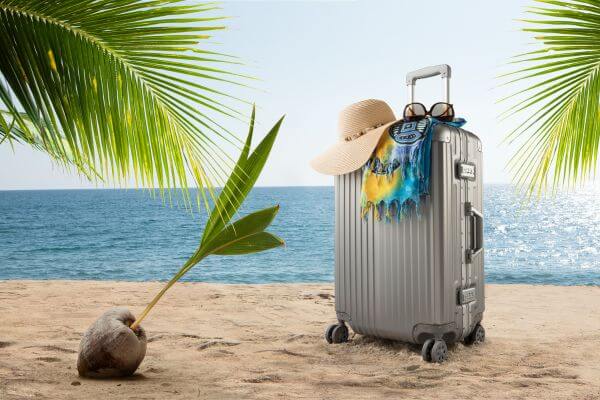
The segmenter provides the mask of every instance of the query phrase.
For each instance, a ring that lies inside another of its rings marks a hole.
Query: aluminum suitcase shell
[[[335,177],[335,302],[338,320],[346,322],[356,333],[422,344],[428,338],[442,339],[449,343],[464,339],[482,319],[485,306],[484,293],[484,269],[482,228],[483,220],[480,212],[483,206],[482,163],[482,145],[477,136],[465,130],[444,125],[437,125],[432,134],[430,194],[420,205],[420,217],[414,211],[399,221],[376,221],[372,209],[365,219],[361,218],[360,209],[362,170]]]

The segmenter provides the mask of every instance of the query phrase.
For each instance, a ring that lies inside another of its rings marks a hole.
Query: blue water
[[[154,199],[144,192],[132,190],[65,190],[61,191],[0,191],[0,279],[90,279],[113,280],[165,280],[171,277],[194,251],[199,240],[205,215],[193,214],[183,208],[164,206],[160,199]],[[544,200],[534,206],[523,206],[508,185],[485,185],[485,252],[487,281],[494,283],[525,283],[575,285],[600,285],[600,192],[590,190]],[[285,239],[286,247],[259,254],[239,257],[209,257],[188,273],[184,280],[237,283],[298,282],[329,282],[333,280],[333,206],[334,196],[332,187],[295,187],[291,188],[255,188],[242,209],[252,211],[279,203],[281,210],[270,230]]]

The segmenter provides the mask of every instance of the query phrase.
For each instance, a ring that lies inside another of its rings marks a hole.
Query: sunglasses
[[[431,109],[428,112],[426,108],[422,103],[413,103],[407,104],[404,110],[404,120],[408,122],[424,118],[428,115],[442,121],[452,121],[454,117],[454,112],[453,105],[445,102],[439,102],[432,105]]]

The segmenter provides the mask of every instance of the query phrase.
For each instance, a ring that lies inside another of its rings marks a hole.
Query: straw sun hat
[[[396,121],[395,115],[389,106],[382,100],[369,99],[355,103],[347,107],[340,112],[338,125],[339,141],[325,152],[312,160],[310,164],[317,171],[329,175],[341,175],[358,169],[366,163],[376,146],[381,136],[391,124]]]

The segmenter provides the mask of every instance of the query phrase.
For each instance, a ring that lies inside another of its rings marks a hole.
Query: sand
[[[136,375],[128,379],[99,381],[79,378],[76,368],[77,349],[83,331],[103,312],[112,306],[127,306],[136,314],[162,285],[157,283],[74,281],[0,281],[0,399],[247,399],[328,399],[395,398],[418,399],[531,399],[600,399],[600,288],[511,285],[491,285],[487,287],[487,308],[483,323],[487,331],[487,343],[469,349],[461,344],[451,347],[449,361],[441,365],[423,363],[417,347],[350,334],[350,343],[329,346],[323,339],[324,328],[334,320],[333,287],[327,284],[305,285],[231,285],[179,283],[171,290],[143,324],[149,335],[147,355]]]

